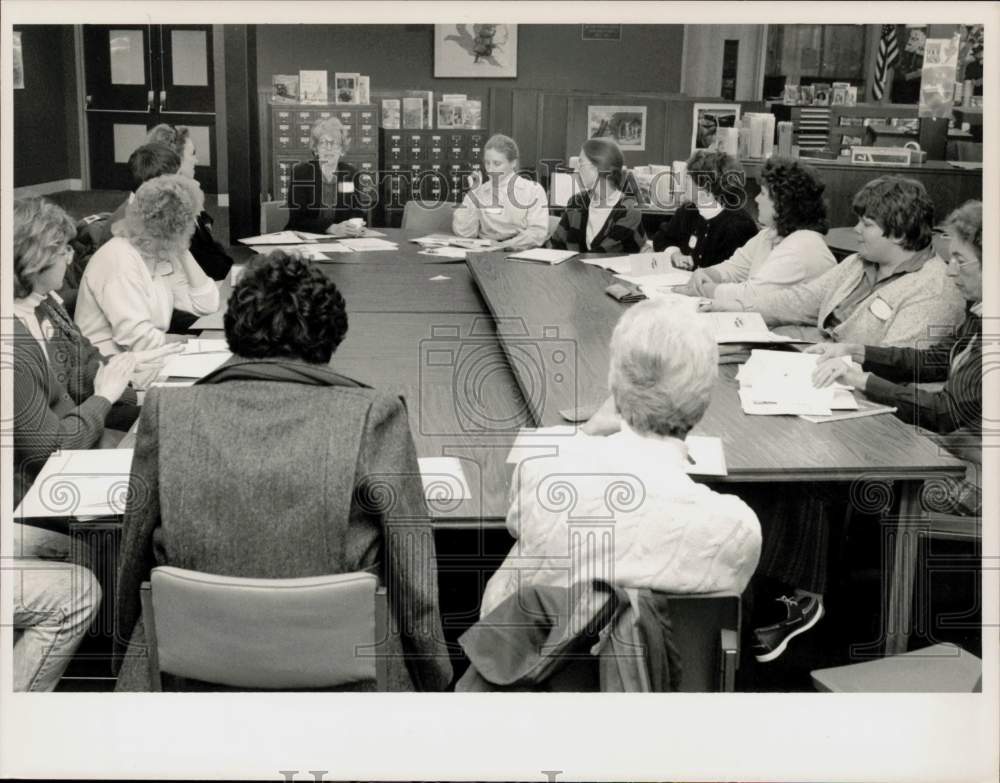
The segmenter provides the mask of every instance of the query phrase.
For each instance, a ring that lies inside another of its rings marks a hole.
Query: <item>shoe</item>
[[[791,639],[813,627],[823,617],[824,611],[821,597],[803,596],[796,598],[782,596],[776,600],[785,604],[787,615],[786,619],[777,623],[754,630],[754,651],[756,660],[761,663],[770,662],[782,655]]]

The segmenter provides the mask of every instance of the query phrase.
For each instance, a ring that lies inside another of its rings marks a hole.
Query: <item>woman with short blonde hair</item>
[[[117,235],[102,246],[92,257],[82,278],[75,316],[81,330],[105,355],[161,347],[164,343],[174,308],[198,315],[213,313],[219,308],[219,293],[215,284],[198,265],[188,249],[196,219],[202,210],[203,196],[196,182],[180,174],[157,176],[136,190],[135,199],[127,206],[125,219],[116,228]]]

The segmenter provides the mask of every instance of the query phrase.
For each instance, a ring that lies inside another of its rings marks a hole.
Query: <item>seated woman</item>
[[[483,153],[483,166],[488,177],[487,182],[480,182],[478,171],[470,177],[471,188],[464,198],[461,206],[453,211],[452,231],[459,237],[476,237],[495,240],[500,248],[519,249],[539,247],[547,240],[549,230],[547,197],[541,185],[517,175],[519,152],[516,142],[508,136],[496,134],[487,141]]]
[[[754,572],[760,552],[761,532],[757,517],[739,497],[717,493],[685,473],[689,458],[684,439],[708,408],[717,375],[718,350],[713,337],[703,325],[659,298],[631,306],[618,323],[611,338],[609,380],[612,398],[576,436],[561,438],[557,456],[524,460],[516,468],[506,526],[517,542],[486,588],[480,614],[485,616],[522,585],[570,586],[584,579],[597,578],[623,586],[674,592],[743,591]],[[575,527],[574,518],[586,521]],[[604,517],[606,525],[593,524]]]
[[[77,233],[72,219],[59,207],[38,197],[15,200],[13,217],[14,287],[13,358],[14,430],[14,506],[18,505],[49,456],[58,449],[91,449],[103,444],[114,445],[138,417],[135,391],[128,386],[133,373],[159,361],[159,352],[121,355],[106,359],[79,330],[62,307],[56,291],[61,286],[66,268],[73,256],[68,243]]]
[[[814,376],[815,385],[822,387],[840,381],[854,386],[875,402],[895,406],[897,417],[942,435],[961,431],[965,434],[961,440],[981,439],[983,358],[982,337],[982,202],[971,200],[951,213],[945,222],[950,238],[950,257],[948,272],[969,305],[965,321],[952,338],[924,348],[867,346],[853,343],[825,344],[810,347],[807,352],[821,354]],[[960,456],[973,458],[968,477],[973,480],[953,496],[953,507],[965,513],[978,514],[980,506],[980,491],[977,486],[982,452],[965,448]],[[939,391],[929,391],[910,384],[928,382],[945,382]],[[839,357],[850,356],[858,365],[847,366]]]
[[[133,480],[145,490],[126,509],[117,598],[117,625],[126,639],[136,631],[118,683],[121,690],[143,689],[146,679],[145,661],[131,655],[143,641],[138,588],[154,565],[168,565],[228,576],[287,579],[373,569],[388,587],[390,608],[401,632],[385,644],[392,690],[443,690],[452,676],[439,618],[435,549],[404,400],[339,375],[329,368],[331,357],[348,330],[345,302],[334,283],[303,260],[280,252],[254,259],[232,293],[224,323],[232,359],[191,388],[153,388],[145,399],[132,468]]]
[[[13,315],[13,504],[17,507],[51,454],[60,449],[86,449],[115,444],[138,416],[135,392],[127,385],[137,362],[154,361],[155,356],[128,354],[105,359],[75,327],[56,294],[73,254],[68,242],[77,234],[74,222],[62,209],[40,198],[16,199],[13,209]],[[18,635],[13,650],[13,691],[53,691],[101,604],[101,587],[94,575],[82,565],[67,562],[58,566],[49,561],[67,561],[71,550],[69,535],[17,522],[14,526],[13,622]]]
[[[195,145],[187,126],[159,124],[147,134],[146,144],[139,148],[130,156],[128,164],[133,181],[133,191],[151,178],[165,174],[178,173],[195,180],[195,167],[198,161]],[[198,216],[189,249],[199,266],[214,280],[223,280],[232,268],[233,260],[212,233],[213,219],[207,211],[202,210]],[[124,204],[117,213],[111,217],[110,224],[124,216]],[[176,157],[176,161],[162,149],[153,145],[162,145],[172,151]]]
[[[738,303],[741,308],[749,309],[760,295],[769,291],[813,280],[836,266],[836,262],[823,237],[828,228],[823,193],[825,186],[811,168],[793,160],[770,158],[762,168],[760,192],[756,198],[759,222],[764,228],[723,262],[711,267],[696,270],[687,286],[676,289],[679,293],[715,298],[712,309],[728,309]]]
[[[594,138],[586,141],[581,148],[577,175],[584,190],[571,198],[558,225],[548,243],[548,247],[586,252],[626,254],[639,252],[646,240],[640,210],[637,201],[621,192],[626,184],[624,157],[617,143],[610,138]]]
[[[364,233],[363,220],[373,204],[374,195],[368,174],[358,174],[353,167],[341,159],[349,143],[347,131],[337,118],[331,117],[317,121],[310,130],[310,141],[314,159],[297,164],[293,168],[288,200],[289,218],[286,229],[343,236],[359,236]]]
[[[694,200],[683,203],[669,220],[664,222],[643,249],[644,252],[668,252],[674,267],[688,269],[713,266],[731,257],[742,246],[757,234],[758,230],[754,221],[742,206],[745,183],[743,169],[738,160],[721,151],[697,149],[687,161],[687,170],[694,187]]]
[[[748,310],[759,312],[769,325],[779,327],[778,332],[812,341],[830,340],[871,345],[910,346],[927,336],[929,327],[941,328],[960,324],[964,317],[964,300],[953,282],[948,278],[944,262],[935,255],[931,242],[934,208],[922,183],[895,175],[869,181],[854,197],[852,207],[858,218],[856,229],[861,249],[818,277],[792,286],[779,286],[760,291],[744,303],[735,297],[713,300],[710,309],[732,311]]]
[[[219,307],[219,289],[197,264],[188,249],[203,202],[202,192],[194,180],[179,174],[161,176],[148,181],[136,191],[135,198],[127,207],[125,219],[115,227],[116,236],[103,245],[92,257],[82,278],[75,314],[76,324],[104,355],[157,348],[165,344],[172,313],[174,308],[198,315],[213,314]]]

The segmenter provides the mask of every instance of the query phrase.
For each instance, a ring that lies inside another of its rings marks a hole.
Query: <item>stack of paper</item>
[[[709,312],[711,313],[701,313],[697,316],[711,331],[715,336],[718,344],[737,343],[792,343],[804,341],[774,333],[768,330],[762,316],[758,313]]]
[[[445,247],[449,246],[462,248],[483,250],[488,249],[496,245],[494,240],[482,238],[459,237],[451,234],[441,233],[435,233],[411,240],[425,248]]]
[[[239,240],[240,243],[251,246],[264,245],[296,245],[306,243],[314,242],[315,239],[302,237],[299,232],[288,230],[245,238]]]
[[[626,274],[631,272],[631,263],[628,256],[620,257],[605,257],[581,258],[580,261],[585,264],[606,269],[616,274]]]
[[[212,372],[228,360],[232,356],[225,339],[194,339],[187,342],[184,352],[170,357],[166,362],[160,374],[160,378],[184,378],[199,379]]]
[[[661,273],[639,274],[620,274],[616,277],[638,286],[648,298],[659,294],[672,294],[674,288],[686,285],[690,278],[691,272],[686,270],[670,269]]]
[[[515,465],[529,458],[547,457],[560,455],[562,449],[573,449],[579,447],[587,438],[595,437],[584,434],[574,425],[560,425],[544,428],[521,428],[506,459],[506,463]],[[726,476],[727,472],[722,441],[718,437],[690,435],[685,440],[688,450],[688,464],[685,472],[694,475]]]
[[[508,256],[508,259],[542,262],[552,265],[561,263],[577,255],[578,251],[540,248],[523,250]]]
[[[815,354],[761,350],[752,350],[750,359],[738,369],[736,377],[740,384],[740,400],[745,413],[755,415],[775,415],[788,414],[818,416],[830,416],[834,409],[845,410],[857,409],[858,405],[849,386],[836,383],[826,388],[815,388],[812,378],[819,356]],[[850,357],[843,357],[845,363],[850,364]]]
[[[455,260],[464,260],[467,256],[467,250],[463,248],[446,246],[438,247],[432,246],[418,252],[420,254]]]
[[[38,518],[76,516],[102,516],[124,514],[129,484],[133,450],[129,449],[59,450],[50,456],[30,489],[15,512],[15,518]]]
[[[363,238],[344,238],[339,241],[341,245],[347,247],[350,251],[357,252],[384,251],[398,250],[398,244],[383,239],[377,238],[361,237]]]

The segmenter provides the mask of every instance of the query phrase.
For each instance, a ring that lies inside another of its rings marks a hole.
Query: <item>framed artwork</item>
[[[517,76],[517,24],[471,24],[443,25],[434,25],[434,78],[458,77],[463,78],[513,78]]]
[[[740,104],[719,104],[695,103],[693,107],[693,122],[691,146],[692,150],[710,148],[715,144],[717,128],[737,128],[740,117]]]
[[[645,106],[588,106],[588,119],[587,124],[588,138],[611,137],[615,139],[623,151],[645,151],[645,145],[647,110]]]

